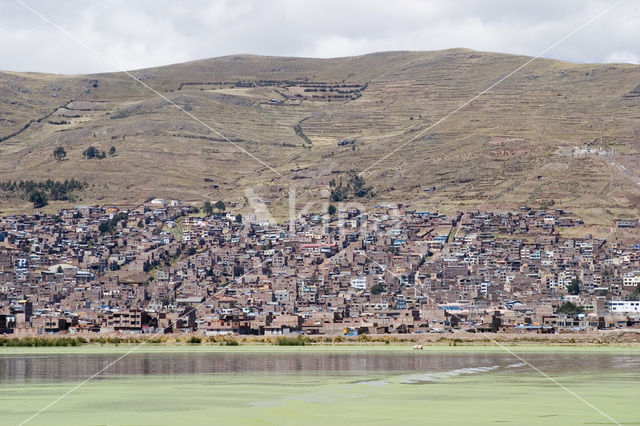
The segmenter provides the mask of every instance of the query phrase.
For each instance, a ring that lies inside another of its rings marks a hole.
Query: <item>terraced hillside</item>
[[[639,211],[640,187],[632,177],[639,152],[640,66],[611,64],[577,64],[541,59],[535,61],[427,132],[422,131],[530,59],[526,57],[458,49],[432,52],[393,52],[338,59],[279,58],[238,55],[131,72],[161,96],[122,73],[76,76],[0,73],[0,181],[15,180],[75,179],[88,181],[89,186],[73,200],[50,203],[52,209],[67,203],[136,204],[151,197],[178,198],[186,202],[200,203],[207,198],[244,204],[270,200],[272,210],[286,212],[290,187],[295,187],[298,203],[322,202],[332,180],[340,179],[349,170],[357,170],[374,191],[356,201],[366,204],[388,201],[413,203],[417,208],[447,210],[491,207],[495,209],[545,205],[569,209],[604,224],[619,216],[635,216]],[[0,210],[7,212],[29,208],[30,203],[3,192]],[[84,159],[82,154],[90,145],[106,151],[115,146],[115,154],[101,159]],[[62,145],[68,155],[58,161],[51,152]],[[416,139],[385,159],[386,155],[418,134]],[[615,164],[629,164],[626,172]]]

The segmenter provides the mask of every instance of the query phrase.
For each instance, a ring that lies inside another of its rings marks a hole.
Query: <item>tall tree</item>
[[[45,206],[49,203],[48,202],[46,194],[42,191],[38,190],[34,190],[30,193],[29,197],[29,201],[33,203],[34,208],[40,208]]]
[[[66,152],[64,148],[61,146],[58,147],[53,150],[53,155],[56,160],[59,161],[63,160],[66,156]]]
[[[206,200],[203,206],[203,210],[205,214],[205,215],[210,216],[213,212],[213,206],[211,202]]]

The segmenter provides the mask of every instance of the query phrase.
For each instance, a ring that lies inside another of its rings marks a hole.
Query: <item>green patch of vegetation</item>
[[[344,138],[338,142],[338,146],[342,146],[351,145],[355,144],[357,141],[357,139],[355,138]]]
[[[557,309],[556,313],[563,313],[569,315],[574,315],[578,314],[583,313],[583,308],[574,304],[575,303],[569,302],[565,302]]]
[[[311,145],[312,143],[311,139],[305,134],[300,124],[296,124],[293,128],[297,136],[298,136],[302,139],[307,143]]]
[[[61,161],[66,157],[66,152],[65,150],[61,145],[53,150],[53,155],[56,160]]]
[[[281,336],[276,338],[274,344],[278,346],[304,346],[313,342],[310,338],[299,335],[294,337],[285,336]]]
[[[88,342],[87,340],[81,337],[60,337],[56,338],[42,337],[24,337],[22,338],[0,338],[0,347],[57,347],[80,346]]]
[[[366,185],[364,179],[358,175],[358,173],[354,170],[350,170],[347,174],[345,180],[341,175],[337,183],[333,178],[329,183],[331,188],[331,201],[338,202],[345,200],[355,198],[361,198],[374,195],[371,187]]]
[[[384,290],[383,286],[379,284],[374,284],[370,290],[371,294],[376,295],[377,295],[381,294]]]
[[[85,189],[88,185],[87,181],[83,182],[74,179],[62,181],[56,181],[49,179],[45,181],[34,181],[30,180],[22,181],[8,181],[0,182],[0,191],[22,199],[27,200],[33,203],[35,208],[43,207],[47,205],[49,200],[60,200],[64,201],[73,199],[72,192],[79,191]]]
[[[125,212],[121,212],[116,214],[108,221],[100,223],[99,227],[99,231],[102,233],[112,232],[117,226],[119,222],[127,223],[128,216]]]
[[[225,339],[221,340],[220,345],[223,346],[239,346],[240,344],[237,340],[229,338],[227,339]]]
[[[200,337],[196,336],[191,336],[187,341],[187,343],[192,344],[200,344],[202,343],[202,339]]]
[[[106,157],[106,155],[104,151],[100,151],[99,149],[94,146],[89,146],[88,148],[84,150],[82,154],[84,159],[102,159]],[[115,149],[114,152],[115,154]]]
[[[570,295],[578,295],[580,292],[580,283],[578,279],[574,277],[570,283],[567,288],[567,292],[568,291]]]

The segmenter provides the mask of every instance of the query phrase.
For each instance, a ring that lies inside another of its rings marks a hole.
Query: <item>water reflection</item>
[[[439,372],[460,369],[495,366],[525,369],[530,369],[509,353],[432,353],[407,350],[407,352],[347,352],[333,353],[313,352],[289,353],[131,353],[104,372],[101,377],[128,375],[166,375],[189,374],[243,373],[308,373],[332,375],[344,373],[392,373]],[[62,354],[58,355],[0,355],[0,383],[32,381],[49,382],[75,380],[88,377],[118,358],[122,354]],[[603,354],[569,352],[553,353],[521,353],[522,358],[550,374],[584,373],[596,375],[614,370],[636,371],[640,366],[640,356],[625,354]]]

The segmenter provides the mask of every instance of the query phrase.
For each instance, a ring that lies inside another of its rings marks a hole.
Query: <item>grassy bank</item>
[[[571,334],[553,335],[487,334],[476,334],[460,332],[451,334],[389,335],[361,335],[356,337],[334,336],[307,336],[301,335],[279,336],[206,336],[195,334],[173,335],[150,335],[70,336],[33,336],[0,338],[0,347],[58,347],[125,346],[138,345],[167,347],[250,346],[364,346],[370,347],[387,346],[397,346],[408,347],[418,343],[424,347],[504,346],[559,347],[573,346],[577,347],[600,346],[640,347],[640,333],[619,333]]]

